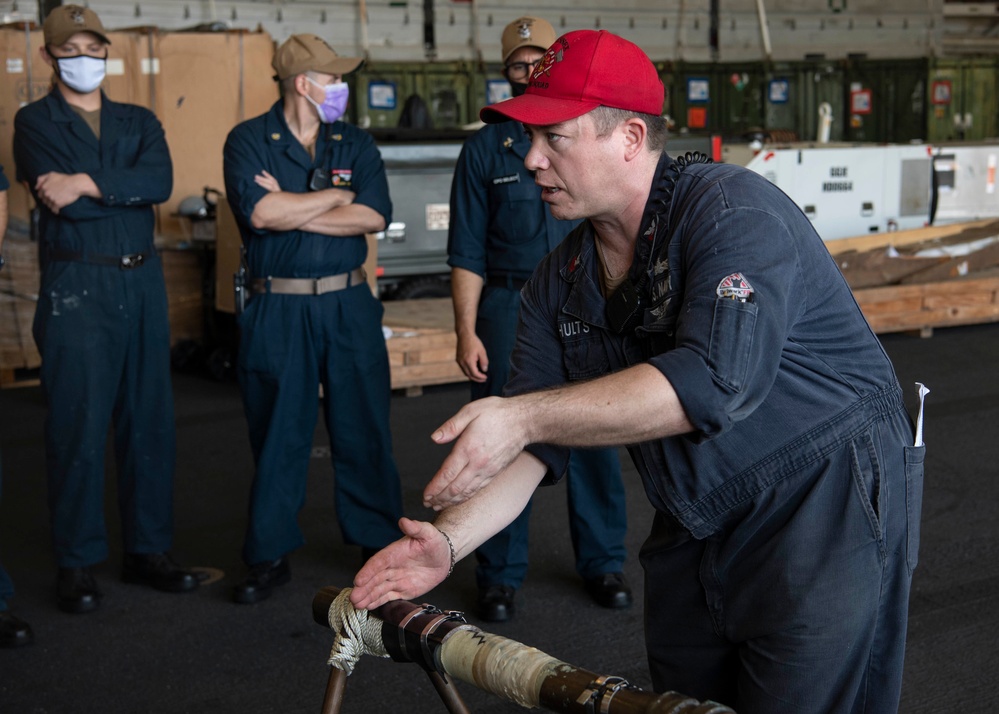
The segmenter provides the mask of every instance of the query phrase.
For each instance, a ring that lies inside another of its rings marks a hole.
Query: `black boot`
[[[168,553],[154,553],[152,554],[125,554],[122,569],[122,580],[127,583],[148,585],[160,591],[177,593],[193,591],[198,588],[200,582],[197,576],[192,572],[179,566]]]
[[[632,592],[623,573],[619,572],[607,573],[585,580],[586,591],[595,602],[602,607],[612,609],[620,609],[630,607],[633,601]]]
[[[290,567],[287,557],[282,557],[274,561],[267,561],[254,564],[246,578],[233,589],[233,599],[236,603],[247,604],[252,604],[270,597],[272,589],[290,581]]]
[[[63,611],[76,614],[91,612],[98,608],[102,594],[98,588],[89,566],[81,568],[59,568],[57,580],[57,597],[58,607]]]
[[[0,611],[0,647],[5,648],[10,648],[24,646],[32,643],[34,639],[33,633],[28,623],[17,617],[8,611]]]
[[[478,613],[480,618],[488,622],[503,622],[508,620],[513,616],[515,608],[514,601],[516,589],[510,585],[498,584],[480,590],[478,600]]]

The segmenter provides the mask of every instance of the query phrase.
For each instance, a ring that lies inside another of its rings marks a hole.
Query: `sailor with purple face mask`
[[[392,217],[383,159],[369,134],[343,121],[350,92],[342,77],[359,68],[361,59],[341,57],[318,36],[305,34],[292,36],[278,48],[272,64],[283,95],[267,113],[236,126],[223,149],[226,195],[240,228],[248,264],[250,300],[240,317],[241,337],[238,368],[256,470],[251,492],[249,522],[242,554],[250,572],[233,590],[233,600],[246,604],[259,602],[290,579],[289,554],[305,542],[296,519],[305,502],[307,473],[322,384],[324,415],[330,438],[338,520],[345,543],[360,546],[362,558],[399,537],[397,522],[402,512],[400,483],[392,453],[388,419],[390,396],[388,359],[381,327],[382,306],[368,287],[362,267],[367,252],[364,234],[383,230]]]
[[[316,108],[320,121],[324,123],[332,123],[340,119],[345,113],[349,96],[349,86],[338,77],[328,84],[324,85],[307,75],[304,76],[308,82],[324,90],[324,98],[321,104],[308,94],[304,95],[306,100]]]

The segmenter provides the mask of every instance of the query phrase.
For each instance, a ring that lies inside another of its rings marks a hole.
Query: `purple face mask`
[[[342,117],[346,109],[349,93],[349,88],[347,84],[340,82],[327,85],[322,85],[306,75],[308,82],[324,89],[325,95],[324,101],[320,104],[306,94],[306,99],[315,106],[320,119],[323,123],[333,123]]]

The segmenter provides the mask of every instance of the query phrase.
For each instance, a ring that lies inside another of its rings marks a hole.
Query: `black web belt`
[[[58,262],[79,262],[88,264],[103,265],[117,267],[123,270],[130,270],[141,266],[155,255],[153,251],[142,253],[133,253],[122,255],[107,255],[87,253],[57,249],[49,249],[46,254],[49,261]]]
[[[493,287],[505,288],[513,290],[521,290],[526,283],[526,279],[515,276],[511,274],[490,274],[486,280],[486,286]]]

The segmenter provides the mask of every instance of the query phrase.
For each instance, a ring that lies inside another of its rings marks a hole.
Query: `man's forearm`
[[[591,381],[514,397],[528,416],[528,443],[547,443],[571,447],[615,446],[643,442],[688,433],[694,430],[672,385],[659,370],[649,364],[641,364]]]
[[[502,472],[495,477],[469,500],[441,511],[433,524],[448,534],[454,544],[457,559],[461,559],[472,552],[487,540],[512,522],[521,513],[537,487],[547,472],[546,466],[531,454],[524,452]]]
[[[275,231],[285,231],[299,229],[332,209],[350,204],[353,194],[336,189],[327,189],[320,191],[301,193],[295,193],[283,191],[273,191],[264,196],[256,205],[250,218],[253,228]]]
[[[476,273],[459,267],[453,267],[451,271],[451,285],[456,334],[460,336],[467,334],[475,334],[476,317],[484,282],[483,278]]]
[[[359,204],[352,204],[337,207],[329,210],[300,226],[301,230],[312,232],[335,237],[344,236],[354,236],[381,231],[385,229],[385,220],[383,216],[373,209],[367,206]]]

